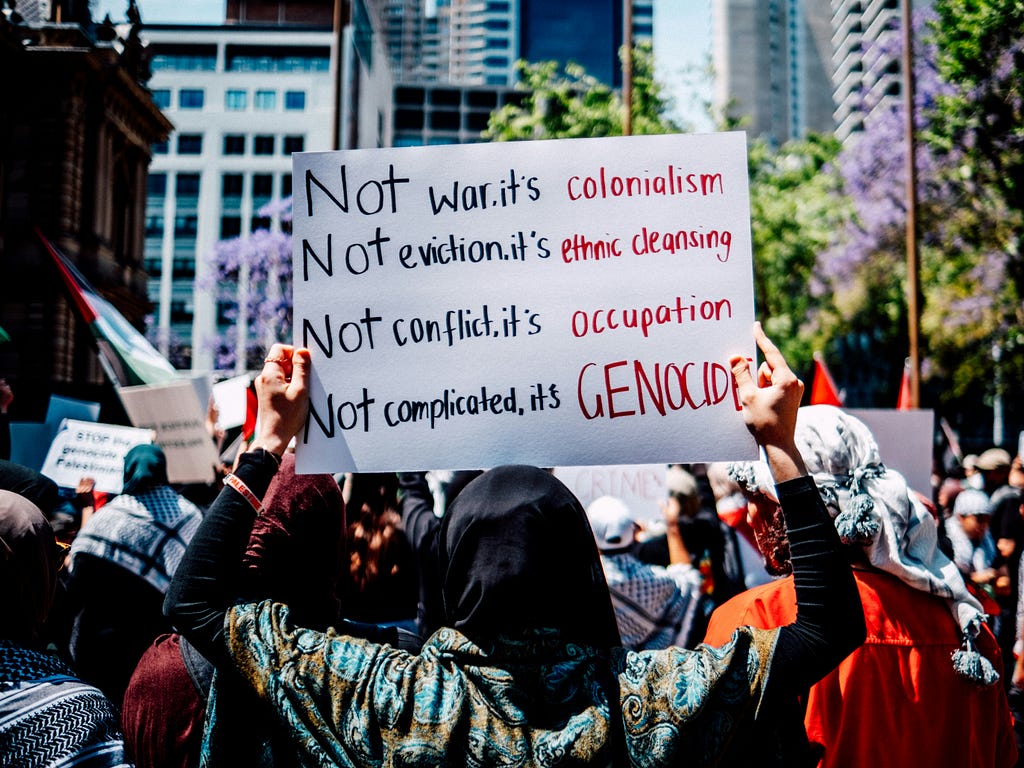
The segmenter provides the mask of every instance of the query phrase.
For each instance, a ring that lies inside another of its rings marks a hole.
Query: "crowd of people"
[[[0,766],[88,765],[187,768],[224,765],[341,766],[776,765],[1013,767],[1024,731],[1021,574],[1024,545],[1024,473],[1020,459],[997,447],[969,458],[931,494],[907,486],[862,422],[832,406],[800,406],[804,387],[758,324],[753,331],[764,361],[754,370],[739,356],[730,361],[746,425],[762,450],[763,461],[667,466],[662,533],[646,530],[624,499],[604,495],[585,507],[549,469],[517,465],[447,472],[298,475],[289,445],[307,418],[309,351],[275,344],[256,382],[260,415],[256,437],[237,457],[216,498],[190,500],[168,482],[166,460],[158,445],[136,446],[126,455],[123,492],[104,500],[85,478],[68,500],[40,473],[0,458]],[[0,380],[2,412],[13,396]]]

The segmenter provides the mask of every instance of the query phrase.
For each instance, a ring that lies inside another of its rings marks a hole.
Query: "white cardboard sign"
[[[154,442],[161,447],[167,458],[168,478],[171,483],[211,483],[214,479],[214,468],[219,462],[219,456],[205,425],[206,407],[200,405],[197,393],[189,380],[183,380],[170,384],[119,388],[118,393],[127,414],[134,425],[151,429],[155,432]]]
[[[294,343],[311,349],[313,361],[310,420],[297,441],[297,467],[300,472],[374,471],[478,467],[518,461],[543,466],[706,461],[757,457],[754,443],[743,424],[728,365],[730,354],[752,355],[753,294],[746,145],[742,132],[503,143],[295,154],[293,190]]]
[[[931,476],[933,467],[932,456],[935,422],[934,411],[929,409],[898,410],[894,409],[843,409],[863,422],[871,431],[879,447],[879,453],[883,464],[896,470],[903,475],[911,488],[930,497],[932,484]]]
[[[119,494],[123,486],[124,456],[135,445],[152,443],[152,434],[150,430],[64,419],[49,449],[41,471],[61,487],[75,488],[82,477],[94,478],[96,491]]]
[[[579,467],[556,467],[554,473],[574,494],[585,508],[601,496],[612,496],[620,499],[629,507],[632,518],[637,521],[658,523],[663,520],[661,505],[668,497],[666,464],[643,464]]]

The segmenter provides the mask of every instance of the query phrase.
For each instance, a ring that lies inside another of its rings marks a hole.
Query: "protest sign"
[[[51,395],[44,423],[52,425],[55,431],[64,419],[98,422],[101,406],[98,402],[87,401],[55,395]]]
[[[639,465],[620,465],[577,467],[556,467],[554,473],[573,493],[585,508],[595,499],[607,495],[619,498],[629,507],[632,518],[639,522],[662,523],[663,515],[660,505],[667,499],[668,494],[666,478],[668,467],[664,464],[643,464]]]
[[[904,476],[911,488],[929,497],[931,493],[932,456],[935,420],[933,411],[929,409],[902,410],[901,409],[843,409],[848,413],[864,422],[874,435],[883,464],[894,469]]]
[[[214,479],[214,468],[219,462],[219,456],[205,425],[206,406],[201,406],[193,385],[187,379],[172,384],[148,386],[122,387],[117,390],[129,419],[138,427],[145,427],[155,432],[154,442],[162,448],[167,458],[169,481],[173,483],[211,483]]]
[[[153,433],[149,430],[66,419],[61,422],[60,427],[50,446],[41,472],[62,487],[76,488],[81,477],[92,477],[95,482],[95,490],[115,494],[120,493],[123,483],[124,461],[125,454],[135,445],[151,443]]]
[[[218,413],[218,426],[225,429],[242,426],[246,415],[246,394],[253,377],[249,374],[243,374],[219,382],[213,385],[212,394]]]
[[[59,427],[59,423],[10,422],[11,442],[11,455],[10,460],[14,463],[39,471],[41,470],[51,443]]]
[[[297,468],[303,472],[468,468],[515,462],[559,466],[752,458],[756,448],[743,424],[727,361],[732,353],[752,357],[753,294],[746,145],[742,132],[505,143],[295,154],[294,159],[293,252],[293,341],[312,352],[311,412],[297,443]]]

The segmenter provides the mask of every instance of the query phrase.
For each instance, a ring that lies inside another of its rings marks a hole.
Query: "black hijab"
[[[478,642],[502,635],[515,636],[530,628],[551,628],[559,630],[564,641],[601,648],[618,647],[621,643],[595,540],[582,505],[563,483],[550,473],[534,467],[513,465],[495,468],[474,479],[460,492],[441,524],[439,558],[446,623]]]
[[[122,493],[130,495],[138,495],[154,488],[169,484],[167,472],[166,456],[160,447],[150,444],[139,444],[130,449],[125,456]]]
[[[52,606],[58,568],[63,556],[58,550],[52,529],[40,509],[25,497],[0,489],[0,636],[31,648],[39,644],[39,634]]]

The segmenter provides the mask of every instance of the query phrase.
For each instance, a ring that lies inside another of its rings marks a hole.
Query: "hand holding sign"
[[[260,424],[258,436],[251,448],[263,448],[279,456],[283,454],[291,440],[305,422],[309,402],[308,385],[310,369],[310,355],[307,349],[274,343],[266,359],[263,370],[255,381],[258,398]]]

